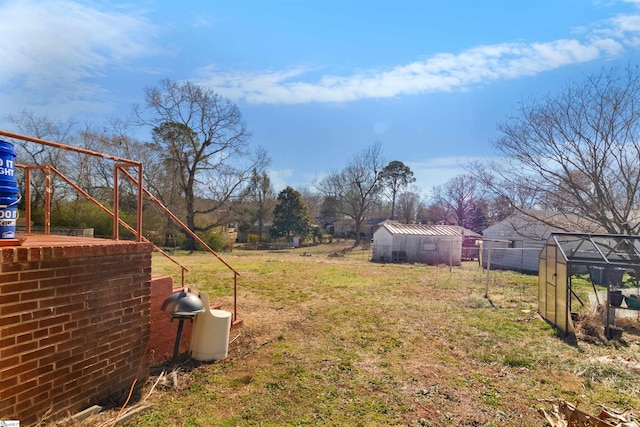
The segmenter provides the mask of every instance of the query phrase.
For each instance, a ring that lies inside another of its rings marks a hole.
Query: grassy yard
[[[598,414],[602,406],[620,409],[640,408],[640,361],[637,319],[629,322],[621,340],[610,343],[592,336],[573,345],[557,337],[553,329],[537,316],[537,277],[507,272],[490,272],[489,298],[484,298],[487,274],[474,261],[455,268],[409,264],[380,264],[368,262],[368,253],[358,248],[342,253],[343,243],[275,252],[237,250],[222,257],[239,272],[238,316],[245,324],[231,331],[230,357],[222,361],[202,365],[183,359],[179,370],[177,387],[156,388],[147,401],[155,407],[128,424],[132,426],[286,426],[321,425],[370,426],[388,425],[417,426],[542,426],[547,425],[536,409],[550,407],[549,401],[567,400],[587,412]],[[230,312],[232,275],[212,255],[177,253],[176,258],[190,269],[186,284],[197,291],[204,291]],[[180,284],[180,271],[169,261],[160,256],[154,257],[154,274],[169,274]],[[141,395],[148,390],[154,378],[150,378]]]

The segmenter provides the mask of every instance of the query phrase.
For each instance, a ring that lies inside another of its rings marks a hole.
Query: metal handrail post
[[[31,169],[27,168],[25,172],[26,189],[25,190],[25,213],[26,219],[25,230],[27,234],[31,234]]]
[[[113,240],[119,240],[119,189],[118,191],[119,184],[119,180],[118,173],[119,169],[117,164],[114,164],[114,180],[113,203],[114,203],[113,210]]]
[[[137,240],[139,243],[142,239],[142,225],[143,217],[142,213],[143,207],[143,166],[141,162],[137,167],[138,171],[137,200],[137,207],[138,205],[137,214]]]
[[[51,183],[50,168],[47,166],[45,169],[45,210],[44,229],[44,233],[48,235],[50,234],[51,218]]]

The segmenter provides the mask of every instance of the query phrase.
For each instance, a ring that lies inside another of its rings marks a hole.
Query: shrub
[[[220,234],[215,232],[210,231],[205,233],[197,233],[200,238],[213,250],[217,252],[218,251],[222,251],[224,247],[227,240],[224,236]],[[203,250],[203,247],[198,247],[199,250]]]

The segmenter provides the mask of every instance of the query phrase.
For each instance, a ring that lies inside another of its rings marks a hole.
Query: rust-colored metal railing
[[[233,321],[237,320],[236,314],[237,312],[237,278],[240,274],[201,239],[198,235],[193,232],[176,216],[167,208],[154,196],[149,191],[144,188],[141,189],[147,197],[152,201],[186,232],[209,252],[213,255],[229,269],[234,273],[234,290],[233,317]],[[131,180],[134,184],[138,184],[133,176],[128,171],[122,170],[123,174]],[[183,278],[183,287],[184,285],[184,276]]]
[[[20,164],[14,166],[24,169],[26,182],[25,199],[26,233],[31,233],[31,171],[41,169],[45,172],[45,203],[44,234],[50,234],[50,218],[51,171],[60,178],[94,204],[113,218],[113,240],[119,240],[119,224],[136,236],[136,241],[142,241],[153,244],[155,250],[159,252],[181,268],[181,284],[184,288],[185,274],[188,269],[147,239],[142,234],[142,209],[143,195],[145,195],[153,202],[187,233],[226,266],[234,274],[233,285],[233,322],[237,322],[237,278],[240,274],[194,233],[153,195],[143,187],[142,180],[143,164],[139,162],[121,157],[109,155],[95,151],[10,132],[0,129],[0,136],[26,141],[92,156],[103,158],[114,162],[114,171],[113,212],[106,207],[52,166],[48,165],[31,166]],[[136,225],[135,229],[119,217],[119,177],[120,173],[132,181],[137,188],[137,206]],[[137,178],[130,174],[127,168],[137,168]]]
[[[25,204],[25,230],[27,234],[31,233],[31,205],[30,201],[31,175],[31,171],[41,169],[45,170],[45,215],[44,234],[50,234],[50,185],[51,181],[50,176],[52,172],[88,200],[99,208],[104,212],[114,218],[117,218],[118,223],[133,234],[137,231],[123,220],[116,217],[114,212],[111,211],[100,202],[68,178],[54,167],[49,165],[44,166],[40,165],[36,166],[29,166],[21,164],[15,164],[15,166],[25,170],[25,197],[27,201]],[[184,272],[189,270],[152,242],[143,236],[142,241],[153,244],[155,250],[162,254],[182,269],[182,286],[184,286]]]
[[[138,170],[139,181],[137,199],[137,223],[135,232],[136,240],[142,241],[142,163],[136,161],[91,150],[59,143],[3,130],[0,130],[0,136],[3,136],[48,146],[59,149],[76,152],[78,153],[102,158],[116,162],[120,162],[129,167],[136,167]],[[118,198],[118,183],[116,179],[114,183],[114,203]],[[49,212],[45,212],[45,229],[50,220]],[[114,227],[114,239],[117,240],[117,234],[118,226]],[[49,197],[49,191],[47,191],[45,197]],[[49,175],[46,175],[46,180],[50,179]],[[28,197],[26,203],[31,203]],[[113,222],[117,225],[117,219]],[[117,214],[117,207],[115,210]]]

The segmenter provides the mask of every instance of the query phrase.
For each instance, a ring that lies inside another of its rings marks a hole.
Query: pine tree
[[[308,208],[302,198],[300,193],[291,187],[287,187],[279,193],[274,211],[274,219],[270,234],[273,238],[298,236],[303,239],[307,237],[312,229],[312,219]]]

